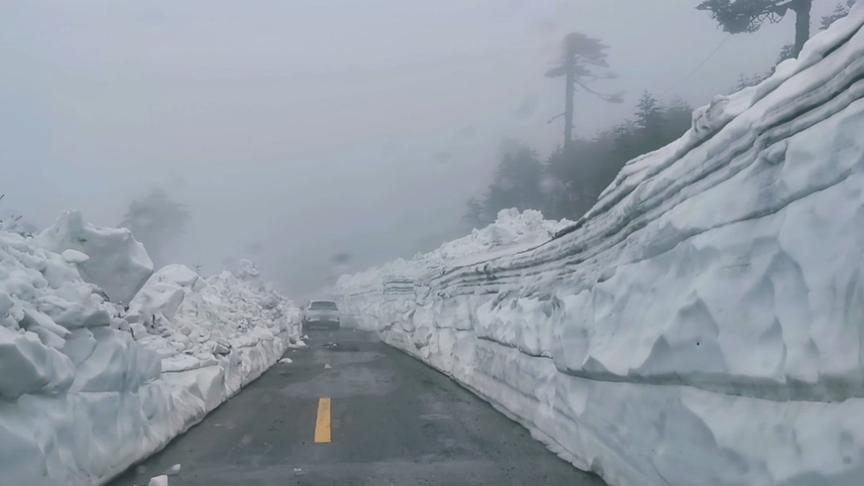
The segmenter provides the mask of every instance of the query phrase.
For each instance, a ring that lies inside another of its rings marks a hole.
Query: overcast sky
[[[793,34],[792,18],[754,34],[728,37],[690,0],[155,0],[0,0],[0,191],[8,194],[2,205],[14,207],[39,226],[51,223],[62,209],[79,209],[96,224],[117,225],[131,200],[161,186],[187,206],[192,217],[176,254],[177,260],[215,270],[225,257],[253,255],[266,275],[279,281],[290,293],[301,296],[320,287],[333,271],[329,260],[334,253],[349,252],[355,269],[427,249],[467,231],[461,218],[467,200],[488,185],[500,141],[506,137],[524,140],[544,155],[559,143],[561,126],[545,122],[561,110],[563,86],[544,77],[564,34],[575,30],[603,40],[609,45],[610,63],[620,77],[607,88],[627,92],[624,105],[609,105],[577,94],[576,132],[586,137],[627,117],[644,89],[666,99],[677,96],[696,106],[733,86],[739,75],[767,70]],[[834,0],[815,0],[817,15],[833,8]]]

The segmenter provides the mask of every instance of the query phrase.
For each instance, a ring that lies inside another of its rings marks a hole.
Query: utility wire
[[[715,56],[732,36],[732,34],[727,34],[710,53],[706,58],[701,61],[701,62],[678,82],[681,83],[687,81],[703,67]]]

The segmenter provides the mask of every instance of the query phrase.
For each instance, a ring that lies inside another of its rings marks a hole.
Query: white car
[[[303,318],[302,322],[304,330],[308,329],[314,326],[325,326],[331,329],[339,329],[340,325],[340,314],[337,306],[335,302],[322,300],[310,301],[303,313]]]

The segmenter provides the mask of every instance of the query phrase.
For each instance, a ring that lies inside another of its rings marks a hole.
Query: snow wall
[[[205,278],[180,265],[170,265],[155,272],[144,248],[124,229],[100,228],[84,223],[78,213],[66,213],[51,227],[34,238],[0,230],[0,472],[0,483],[14,485],[90,485],[102,483],[161,448],[275,363],[288,345],[300,345],[297,308],[257,281],[254,266]]]
[[[339,280],[336,290],[346,311],[357,315],[362,327],[376,329],[383,340],[448,374],[530,429],[536,438],[581,469],[595,471],[613,485],[860,485],[864,477],[864,151],[864,6],[861,1],[849,16],[809,41],[799,59],[783,62],[770,79],[695,111],[693,128],[671,145],[629,162],[585,217],[530,249],[476,245],[473,257],[430,265],[424,256]]]

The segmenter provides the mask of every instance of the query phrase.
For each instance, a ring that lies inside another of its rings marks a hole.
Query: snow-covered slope
[[[363,312],[386,341],[448,373],[520,422],[563,457],[617,485],[749,485],[862,484],[864,474],[864,282],[864,5],[857,5],[848,17],[812,39],[797,60],[786,61],[763,84],[720,98],[694,113],[694,127],[679,140],[660,150],[631,161],[585,217],[539,247],[471,264],[450,264],[430,274],[419,268],[405,273],[418,276],[393,289],[352,288],[350,277],[342,280],[343,305],[350,312]]]
[[[135,462],[156,451],[278,360],[287,345],[298,338],[297,309],[245,273],[239,276],[227,272],[205,280],[186,267],[169,266],[153,274],[146,252],[127,231],[99,228],[84,224],[79,214],[69,213],[35,239],[0,230],[0,483],[14,485],[91,485],[103,482]],[[130,301],[128,314],[124,307],[108,300]]]

